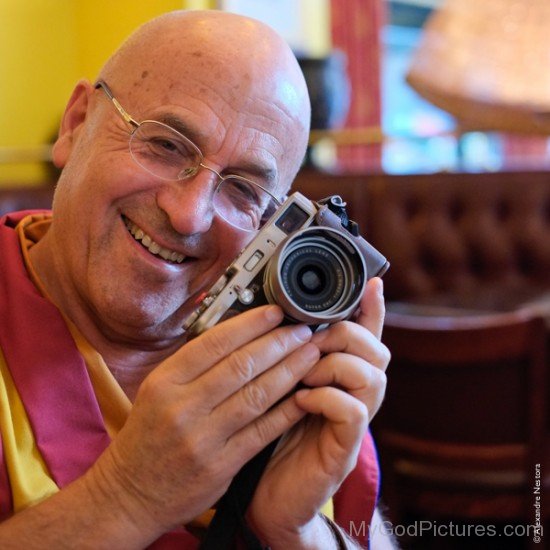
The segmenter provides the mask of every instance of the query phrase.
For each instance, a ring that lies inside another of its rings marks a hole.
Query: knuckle
[[[352,331],[356,330],[359,326],[358,324],[352,321],[348,320],[344,320],[336,325],[339,326],[340,330],[349,331],[347,330],[352,330]]]
[[[356,324],[346,320],[335,323],[327,329],[333,337],[335,337],[338,339],[345,337],[349,334],[349,332],[355,329]]]
[[[204,435],[196,434],[187,437],[183,440],[180,448],[179,461],[181,464],[185,464],[186,469],[193,471],[197,475],[209,480],[219,479],[223,473],[221,470],[221,464],[223,464],[223,460],[219,460],[220,454],[218,449],[213,449]]]
[[[221,333],[215,330],[205,332],[205,334],[199,337],[202,348],[202,352],[206,356],[224,357],[228,353],[227,344],[227,338]]]
[[[380,391],[384,391],[387,384],[387,377],[384,371],[374,368],[376,369],[371,369],[371,375],[370,384],[373,389]]]
[[[292,333],[290,328],[279,330],[272,331],[271,337],[272,335],[272,340],[271,344],[275,353],[280,354],[284,354],[288,350],[290,343],[292,339]]]
[[[256,363],[254,356],[245,348],[242,348],[231,353],[226,359],[229,368],[233,376],[244,385],[247,382],[253,379],[255,375]]]
[[[259,443],[263,446],[267,445],[275,436],[273,426],[271,420],[267,417],[263,416],[258,418],[254,424],[254,437],[255,441],[259,441]]]
[[[162,432],[164,437],[176,445],[180,441],[187,445],[186,440],[191,434],[188,423],[188,416],[181,409],[179,403],[173,401],[169,402],[164,401],[164,404],[158,407],[154,419],[157,424],[157,433]]]
[[[356,337],[361,339],[365,337],[365,331],[369,332],[365,327],[355,322],[348,320],[341,322],[341,330],[347,334],[352,335]]]
[[[251,383],[244,386],[242,392],[243,399],[247,408],[256,413],[261,414],[269,407],[269,398],[264,388],[256,383]]]
[[[368,407],[370,412],[370,416],[372,419],[381,406],[385,395],[387,380],[385,373],[379,370],[375,369],[372,380],[371,381],[368,402]]]
[[[162,376],[156,371],[152,371],[142,382],[138,390],[138,394],[143,401],[151,403],[164,399],[165,391],[165,386],[163,383]]]
[[[209,463],[204,461],[205,454],[204,451],[204,442],[198,437],[190,435],[183,440],[182,445],[182,454],[185,458],[188,464],[201,464],[204,468]]]
[[[298,379],[294,371],[293,366],[289,361],[282,361],[278,369],[279,379],[283,385],[294,384],[298,382]]]
[[[367,405],[358,399],[354,399],[352,404],[349,409],[348,421],[352,424],[358,427],[368,424],[370,414],[369,413],[369,409]]]

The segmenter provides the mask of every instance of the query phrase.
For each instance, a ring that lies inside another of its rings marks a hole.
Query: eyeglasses
[[[100,79],[95,86],[96,90],[101,88],[114,105],[121,116],[132,128],[129,138],[129,149],[132,157],[139,166],[151,174],[163,180],[184,180],[193,177],[203,168],[215,174],[219,180],[212,199],[213,208],[218,215],[231,225],[245,231],[257,231],[280,205],[280,201],[262,186],[241,176],[233,175],[223,176],[215,170],[204,164],[204,157],[201,151],[192,141],[170,126],[159,121],[149,120],[138,122],[129,115],[114,96],[106,83]]]

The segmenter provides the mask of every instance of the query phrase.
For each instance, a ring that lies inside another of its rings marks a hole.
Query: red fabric
[[[381,44],[380,35],[385,16],[385,3],[381,0],[331,0],[332,41],[335,48],[342,50],[347,56],[349,77],[352,91],[349,111],[344,127],[348,129],[367,128],[381,128]],[[338,146],[338,170],[345,172],[378,172],[381,168],[381,159],[382,147],[380,143]]]
[[[349,475],[333,498],[335,514],[335,521],[351,536],[362,544],[368,544],[369,526],[377,503],[379,483],[379,465],[374,442],[369,432],[363,441],[355,469]]]
[[[32,212],[20,212],[0,217],[0,345],[18,392],[25,406],[39,450],[56,484],[61,488],[82,475],[97,459],[110,442],[84,362],[60,313],[52,303],[42,297],[29,278],[23,262],[18,235],[14,229],[18,222]],[[183,529],[163,536],[150,546],[156,550],[193,549],[197,547],[197,539]],[[10,488],[2,451],[0,446],[0,511],[4,518],[12,512]]]
[[[80,476],[90,467],[110,442],[84,362],[59,311],[53,304],[41,296],[27,275],[23,262],[19,239],[14,227],[28,212],[5,216],[0,221],[0,316],[2,320],[0,334],[0,346],[19,394],[25,406],[35,437],[36,443],[54,481],[61,488]]]
[[[0,522],[11,515],[13,507],[12,495],[6,466],[3,455],[3,450],[1,438],[1,433],[0,436]]]

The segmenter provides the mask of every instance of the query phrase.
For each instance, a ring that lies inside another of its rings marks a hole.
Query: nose
[[[157,204],[167,214],[173,228],[182,235],[191,235],[205,233],[209,230],[212,224],[214,213],[212,198],[218,179],[212,173],[201,169],[195,176],[185,180],[170,182],[163,186],[157,193]]]

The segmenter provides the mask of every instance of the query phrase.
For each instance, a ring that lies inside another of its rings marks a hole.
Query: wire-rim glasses
[[[102,89],[125,121],[132,127],[129,137],[129,150],[134,161],[143,169],[158,178],[171,181],[184,180],[195,176],[202,167],[217,175],[219,182],[213,193],[212,204],[216,213],[227,222],[233,226],[246,231],[258,231],[281,203],[275,196],[262,186],[246,178],[235,175],[223,176],[213,169],[204,164],[204,156],[198,147],[188,138],[167,124],[153,120],[136,121],[120,104],[104,81],[100,80],[95,85],[96,89]]]

